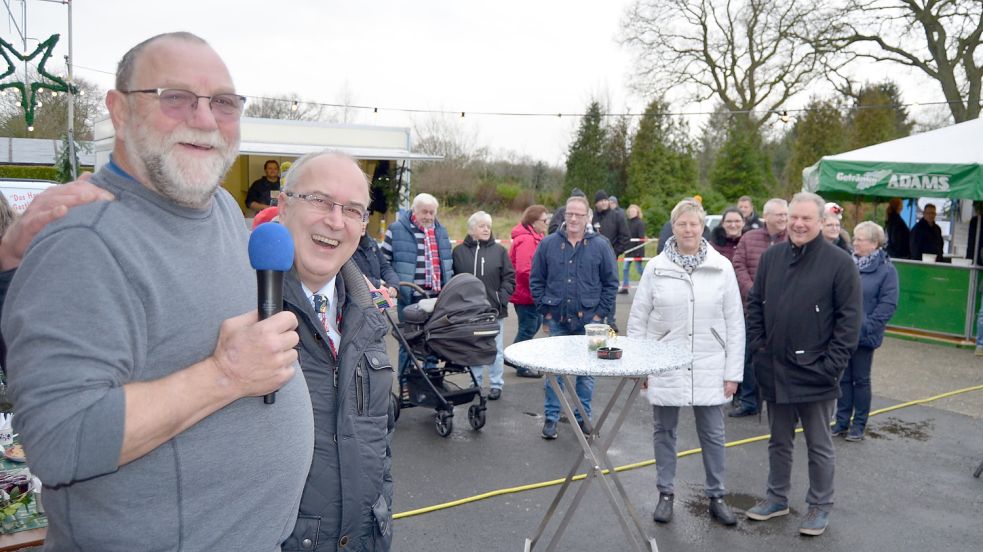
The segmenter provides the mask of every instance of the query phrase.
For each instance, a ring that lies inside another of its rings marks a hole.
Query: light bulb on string
[[[783,111],[780,116],[780,119],[782,123],[788,123],[790,119],[789,115],[788,115],[787,111]]]
[[[462,111],[461,114],[461,118],[464,118],[465,116],[465,112]]]
[[[291,111],[295,112],[297,111],[299,106],[297,101],[294,101],[291,106]]]
[[[28,126],[27,128],[28,132],[32,132],[34,131],[34,127],[32,126]]]

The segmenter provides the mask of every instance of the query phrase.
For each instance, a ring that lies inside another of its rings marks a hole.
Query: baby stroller
[[[435,427],[438,434],[446,438],[453,430],[453,406],[479,401],[468,408],[468,421],[476,431],[485,425],[486,398],[469,367],[493,363],[497,352],[495,341],[499,331],[496,309],[492,308],[487,300],[484,284],[472,274],[457,274],[445,285],[437,298],[432,298],[420,287],[403,281],[399,285],[412,287],[428,298],[404,309],[402,323],[397,325],[387,311],[394,336],[410,354],[410,363],[399,375],[399,396],[394,398],[396,419],[402,407],[425,406],[435,409]],[[467,373],[472,384],[462,387],[447,379],[447,375]]]

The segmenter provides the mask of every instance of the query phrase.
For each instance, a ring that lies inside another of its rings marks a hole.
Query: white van
[[[21,179],[9,178],[0,178],[0,191],[5,197],[15,213],[20,214],[25,210],[30,202],[39,194],[47,188],[58,184],[57,182],[42,180]]]

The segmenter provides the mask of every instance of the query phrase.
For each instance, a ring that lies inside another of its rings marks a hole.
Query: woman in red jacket
[[[543,323],[542,317],[537,311],[530,291],[529,282],[533,256],[538,245],[547,232],[549,220],[546,208],[542,205],[532,205],[525,210],[519,223],[511,231],[512,244],[508,255],[515,269],[516,286],[510,300],[516,311],[518,323],[518,329],[514,342],[520,342],[533,338]],[[541,377],[541,373],[523,368],[517,368],[517,375],[521,377]]]

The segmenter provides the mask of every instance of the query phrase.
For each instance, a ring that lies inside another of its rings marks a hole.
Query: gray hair
[[[128,90],[131,85],[131,80],[140,56],[146,48],[153,43],[165,39],[171,39],[195,42],[203,45],[208,46],[208,42],[196,35],[189,32],[179,31],[159,34],[145,40],[133,47],[125,53],[118,65],[115,82],[115,89],[121,91]]]
[[[682,200],[672,209],[670,217],[670,223],[674,225],[678,218],[684,214],[693,213],[697,214],[702,225],[705,225],[706,212],[700,203],[694,199],[688,198]]]
[[[810,202],[816,205],[818,218],[822,220],[825,210],[826,201],[819,195],[809,192],[797,192],[792,198],[790,205],[792,204],[804,202]]]
[[[583,204],[588,212],[589,217],[591,212],[591,207],[586,198],[582,196],[571,196],[566,200],[565,205],[567,205],[572,202],[579,202]]]
[[[439,209],[439,203],[436,197],[428,193],[420,193],[414,197],[411,207],[414,212],[418,206],[423,205],[428,205]]]
[[[479,224],[483,222],[487,223],[490,227],[492,223],[492,217],[487,213],[483,211],[478,211],[473,214],[469,217],[467,221],[467,225],[469,233],[476,229]]]
[[[886,238],[885,233],[882,227],[873,221],[863,221],[854,227],[854,237],[859,236],[865,239],[876,243],[878,248],[883,247],[886,243]]]
[[[766,215],[771,212],[772,209],[779,207],[787,209],[788,207],[788,203],[786,200],[779,198],[771,198],[764,204],[763,208],[762,213]]]
[[[357,160],[346,153],[337,150],[329,149],[309,153],[302,156],[293,162],[287,171],[281,176],[282,188],[283,191],[290,191],[294,189],[298,180],[309,162],[320,157],[327,156],[339,158],[349,161],[358,167]],[[365,186],[366,192],[370,198],[369,181],[368,176],[359,167],[359,173]]]

